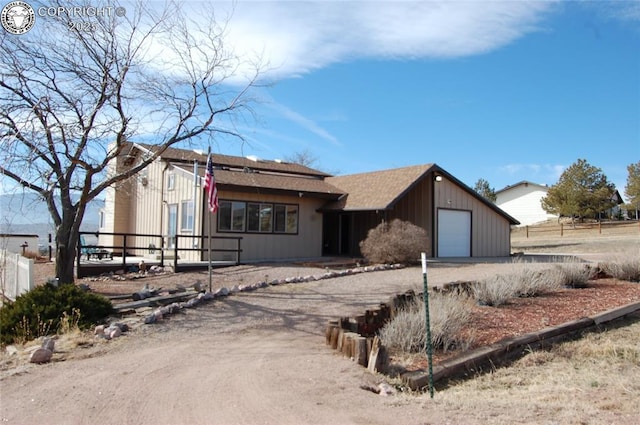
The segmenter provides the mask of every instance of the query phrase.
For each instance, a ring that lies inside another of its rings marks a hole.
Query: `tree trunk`
[[[78,237],[77,232],[74,232],[76,237],[71,237],[71,229],[65,230],[64,226],[60,226],[57,232],[55,270],[56,276],[61,284],[70,284],[74,283],[75,256]]]
[[[56,231],[56,261],[55,268],[56,276],[61,284],[74,284],[74,274],[77,247],[79,239],[79,232],[84,213],[84,208],[81,202],[80,206],[63,208],[62,220]]]

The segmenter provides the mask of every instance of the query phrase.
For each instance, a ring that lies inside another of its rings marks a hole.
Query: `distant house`
[[[627,212],[620,206],[624,204],[624,201],[620,194],[616,189],[611,198],[611,201],[615,204],[610,209],[601,213],[598,218],[603,219],[610,218],[608,219],[624,218],[628,218]]]
[[[523,181],[506,187],[496,192],[496,200],[495,204],[505,212],[519,221],[521,225],[530,225],[543,222],[551,219],[558,218],[558,216],[546,212],[541,205],[541,199],[547,195],[548,190],[548,186],[534,183],[527,181]]]
[[[208,260],[208,252],[201,249],[207,242],[202,236],[207,235],[210,222],[216,250],[229,249],[212,253],[212,260],[230,260],[235,239],[241,238],[241,262],[301,259],[335,255],[360,257],[359,242],[365,238],[369,230],[383,221],[398,218],[410,221],[424,228],[430,237],[431,247],[425,247],[431,257],[477,257],[508,256],[510,252],[510,226],[519,222],[483,198],[437,165],[429,164],[375,172],[335,177],[302,165],[256,158],[213,155],[215,177],[219,199],[219,211],[213,215],[208,212],[202,184],[207,156],[201,152],[170,148],[135,178],[107,191],[99,244],[106,246],[122,246],[124,236],[108,233],[127,233],[132,254],[156,257],[159,249],[170,250],[175,247],[194,250],[180,252],[180,258],[195,261]],[[120,171],[131,166],[157,147],[133,142],[111,166]],[[163,240],[151,242],[153,238],[143,239],[132,234],[163,235]]]

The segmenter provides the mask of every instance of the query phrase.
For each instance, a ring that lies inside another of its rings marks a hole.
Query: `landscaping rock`
[[[48,337],[45,337],[41,345],[41,348],[51,351],[53,354],[54,350],[55,342],[52,338]]]
[[[46,363],[50,362],[51,358],[52,358],[53,352],[50,350],[42,348],[38,348],[37,350],[33,351],[30,357],[29,362],[39,364]]]
[[[383,382],[378,385],[379,393],[379,395],[384,396],[388,396],[395,395],[396,391],[392,386],[388,384]]]
[[[229,289],[225,287],[222,287],[215,291],[214,294],[215,297],[221,297],[228,296],[229,294]]]
[[[122,335],[122,331],[117,327],[113,327],[115,328],[107,328],[110,330],[109,334],[109,338],[112,339],[116,338]]]

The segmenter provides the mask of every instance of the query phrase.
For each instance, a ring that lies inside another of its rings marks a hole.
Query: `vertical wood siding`
[[[220,200],[230,200],[298,205],[298,234],[276,234],[270,233],[262,234],[239,232],[217,232],[216,216],[214,219],[212,236],[237,236],[242,237],[241,245],[242,249],[241,260],[246,261],[278,260],[296,258],[307,258],[318,257],[322,255],[322,214],[318,213],[317,209],[324,205],[325,201],[306,197],[288,196],[230,192],[221,190],[218,195]],[[235,242],[214,240],[214,248],[235,248]],[[223,259],[224,253],[213,253],[214,259]],[[203,228],[203,234],[207,235],[208,227],[206,219]],[[205,214],[210,214],[207,210]],[[201,203],[201,212],[203,207]]]
[[[435,209],[442,208],[467,211],[471,211],[471,256],[476,257],[510,256],[510,224],[507,219],[501,216],[481,201],[457,185],[444,178],[439,182],[434,182],[434,191]],[[437,230],[437,221],[434,226]],[[437,220],[437,214],[434,219]]]

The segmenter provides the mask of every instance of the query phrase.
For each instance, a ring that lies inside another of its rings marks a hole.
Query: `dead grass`
[[[434,293],[429,299],[430,324],[433,347],[446,351],[450,348],[458,346],[463,342],[460,338],[460,331],[467,324],[471,317],[471,306],[468,298],[451,294]],[[403,309],[388,323],[382,328],[379,334],[384,346],[396,352],[409,353],[420,352],[424,353],[426,345],[426,323],[425,304],[421,298],[417,297],[407,306]]]
[[[636,282],[640,282],[640,250],[635,253],[630,253],[627,255],[620,255],[620,254],[600,263],[599,266],[607,275],[618,279]]]
[[[439,392],[436,397],[444,406],[478,412],[480,418],[491,418],[493,412],[516,405],[521,416],[514,418],[513,423],[534,423],[541,412],[555,412],[557,423],[586,423],[590,424],[609,423],[630,424],[638,421],[637,396],[640,392],[640,315],[625,322],[626,326],[590,334],[579,340],[561,344],[548,351],[535,351],[516,362],[509,368],[497,369],[491,373],[479,376],[473,380],[466,380]]]

